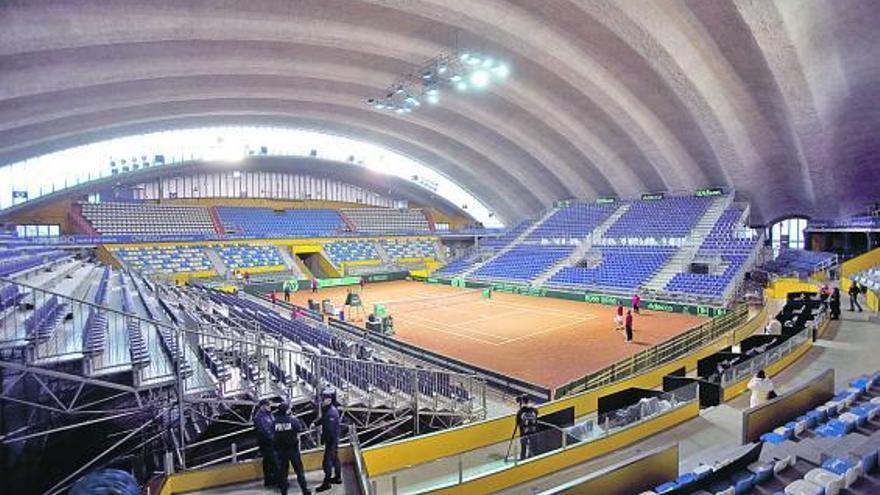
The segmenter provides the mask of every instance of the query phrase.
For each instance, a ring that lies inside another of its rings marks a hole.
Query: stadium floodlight
[[[471,73],[469,80],[470,84],[479,89],[485,88],[489,84],[490,78],[489,73],[484,70],[478,70]]]
[[[413,71],[401,76],[385,89],[384,97],[367,99],[367,103],[376,110],[395,112],[399,114],[408,113],[421,106],[425,102],[435,105],[439,103],[439,89],[450,87],[460,92],[464,92],[471,88],[482,89],[489,87],[492,83],[504,80],[510,73],[509,67],[495,58],[462,50],[456,50],[441,55],[426,62]]]

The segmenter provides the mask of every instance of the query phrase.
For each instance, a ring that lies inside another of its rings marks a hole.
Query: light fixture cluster
[[[458,50],[438,56],[426,62],[415,71],[406,74],[397,79],[385,92],[381,97],[367,99],[367,103],[376,109],[401,113],[408,113],[425,104],[434,105],[439,103],[443,92],[451,89],[461,92],[484,89],[494,82],[504,80],[509,74],[510,70],[507,64],[489,57],[463,50]]]

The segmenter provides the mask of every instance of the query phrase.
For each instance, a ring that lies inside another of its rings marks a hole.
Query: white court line
[[[421,319],[428,323],[421,323],[415,322],[419,325],[426,326],[431,329],[439,332],[466,338],[481,342],[490,345],[499,345],[495,343],[472,335],[455,332],[448,330],[449,327],[433,320]],[[404,320],[407,318],[413,316],[403,316],[397,318]],[[488,334],[484,334],[492,337],[501,338],[496,335]],[[414,317],[418,320],[422,318]],[[442,324],[442,327],[437,326]]]
[[[406,315],[406,317],[414,318],[418,320],[426,321],[431,323],[445,327],[451,327],[450,325],[444,322],[439,321],[419,316],[411,315]],[[480,331],[476,330],[471,330],[473,333],[490,337],[498,338],[499,339],[503,339],[504,337],[494,334]]]
[[[489,315],[478,318],[471,320],[450,324],[450,326],[454,327],[458,327],[462,325],[466,325],[487,320],[491,320],[513,315],[522,314],[521,308],[519,313],[511,312],[513,311],[502,314],[497,314]]]
[[[539,313],[553,313],[580,319],[591,319],[598,318],[598,316],[594,314],[585,312],[586,313],[577,313],[561,310],[556,310],[548,308],[538,308],[525,306],[521,306],[502,302],[493,299],[491,300],[482,300],[487,304],[499,305]]]
[[[578,320],[562,324],[543,330],[518,337],[512,338],[498,344],[493,345],[499,346],[525,339],[531,338],[540,335],[547,333],[580,323],[588,320],[586,319],[580,319]]]

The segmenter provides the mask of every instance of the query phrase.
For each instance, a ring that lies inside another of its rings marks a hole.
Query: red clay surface
[[[494,292],[491,300],[483,299],[478,291],[407,281],[368,284],[361,295],[366,314],[371,313],[374,303],[384,303],[395,322],[396,339],[488,369],[546,387],[554,388],[668,339],[706,320],[695,316],[646,311],[634,316],[634,342],[626,345],[622,332],[614,330],[614,307],[580,302]],[[316,295],[307,290],[293,294],[293,302],[306,306],[308,299],[329,299],[337,306],[344,302],[349,287],[322,288]]]

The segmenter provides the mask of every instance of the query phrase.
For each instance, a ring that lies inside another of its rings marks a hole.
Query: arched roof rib
[[[0,166],[61,148],[147,130],[202,125],[256,124],[300,126],[374,142],[423,161],[473,193],[508,223],[539,213],[555,199],[720,185],[734,188],[752,203],[756,222],[796,213],[825,217],[855,213],[877,198],[880,184],[876,131],[880,126],[880,32],[872,22],[880,16],[880,4],[871,0],[775,2],[672,0],[639,3],[626,0],[406,0],[254,0],[247,2],[68,0],[64,2],[4,2],[0,7]],[[441,105],[402,116],[375,111],[364,104],[398,76],[452,46],[457,36],[459,45],[507,60],[514,70],[508,81],[480,94],[443,94]]]

